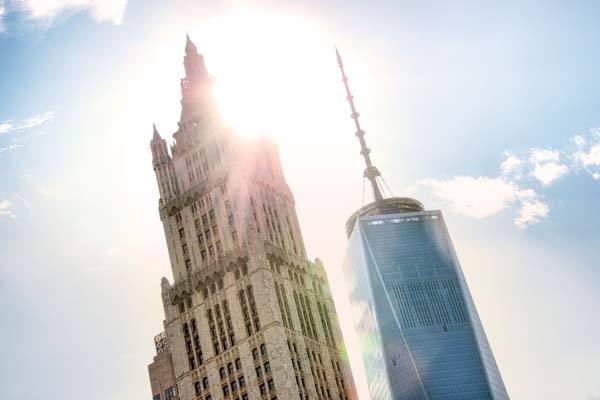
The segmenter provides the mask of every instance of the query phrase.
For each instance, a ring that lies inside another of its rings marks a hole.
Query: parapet
[[[424,207],[422,203],[415,199],[404,197],[393,197],[367,204],[352,214],[346,223],[346,231],[348,239],[351,235],[357,219],[363,216],[367,216],[399,213],[424,211]]]

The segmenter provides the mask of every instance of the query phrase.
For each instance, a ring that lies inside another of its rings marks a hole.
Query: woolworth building
[[[238,136],[223,123],[212,94],[214,80],[208,73],[202,56],[188,37],[184,57],[185,78],[181,80],[181,113],[177,131],[173,135],[173,143],[169,147],[155,126],[151,143],[152,161],[160,195],[158,204],[174,281],[162,277],[161,290],[164,309],[164,331],[155,337],[156,355],[149,369],[153,400],[218,400],[357,399],[355,388],[326,274],[320,260],[308,261],[295,208],[294,197],[285,180],[276,145],[268,139],[249,139]]]

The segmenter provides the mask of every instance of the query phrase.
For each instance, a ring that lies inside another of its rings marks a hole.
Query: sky
[[[151,396],[146,368],[154,353],[153,336],[162,330],[161,276],[171,276],[157,205],[158,195],[150,160],[149,143],[154,122],[165,138],[177,129],[185,32],[189,32],[217,81],[216,94],[225,119],[242,135],[270,135],[278,142],[286,178],[294,193],[308,254],[325,262],[347,343],[354,343],[341,275],[341,264],[346,244],[344,224],[348,216],[371,198],[363,188],[362,163],[335,60],[334,45],[340,48],[373,158],[393,194],[417,197],[429,210],[441,208],[511,399],[600,399],[600,292],[599,247],[600,201],[600,57],[598,51],[600,3],[593,1],[418,2],[392,1],[225,2],[94,0],[0,0],[0,326],[0,374],[4,397],[60,399],[143,399]],[[364,378],[351,351],[359,392],[365,394]]]

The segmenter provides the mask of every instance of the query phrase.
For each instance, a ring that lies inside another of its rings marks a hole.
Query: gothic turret
[[[153,123],[153,135],[150,144],[152,155],[152,162],[154,169],[160,193],[160,198],[169,198],[173,196],[176,184],[172,178],[174,176],[173,172],[173,168],[170,155],[168,151],[166,140],[163,139],[159,133],[155,125]]]

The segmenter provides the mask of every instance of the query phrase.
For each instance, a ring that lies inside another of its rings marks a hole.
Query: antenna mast
[[[346,89],[347,97],[352,113],[351,116],[355,124],[356,130],[355,134],[358,138],[360,143],[361,149],[360,153],[365,160],[366,168],[363,175],[370,181],[375,202],[378,202],[383,200],[382,192],[376,179],[381,176],[380,172],[373,164],[369,155],[371,150],[367,146],[364,138],[365,132],[360,125],[359,118],[359,114],[356,110],[353,100],[353,95],[352,95],[348,84],[348,80],[345,73],[343,63],[339,52],[336,46],[336,54],[337,60],[342,76],[342,80]]]

